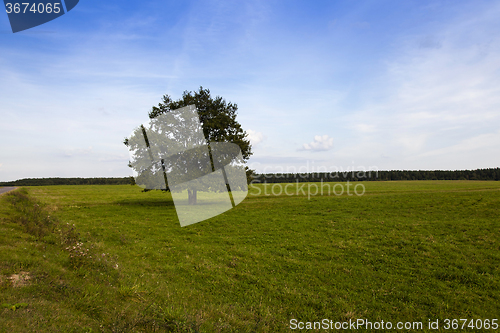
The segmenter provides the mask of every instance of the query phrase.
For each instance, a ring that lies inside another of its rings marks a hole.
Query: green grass
[[[362,196],[302,196],[266,196],[263,191],[264,185],[257,185],[239,206],[219,216],[184,228],[180,228],[170,194],[157,191],[143,193],[140,188],[132,186],[53,186],[28,188],[29,198],[40,201],[41,214],[25,208],[36,203],[31,200],[15,209],[11,203],[13,196],[8,194],[0,196],[0,304],[0,326],[11,332],[100,332],[158,331],[189,332],[290,332],[290,320],[317,321],[327,318],[334,321],[365,319],[372,321],[423,321],[461,318],[500,319],[500,182],[472,181],[402,181],[398,182],[365,182],[366,194]],[[10,277],[21,272],[28,278],[15,286]],[[87,258],[72,248],[77,242],[82,250],[89,249]],[[37,229],[23,222],[27,217],[43,226]],[[289,185],[288,192],[296,194],[295,185]]]

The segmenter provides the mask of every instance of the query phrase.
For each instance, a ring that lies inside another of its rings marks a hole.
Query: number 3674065
[[[46,13],[48,14],[53,13],[57,14],[61,12],[60,3],[31,3],[6,3],[6,10],[8,14],[15,13],[15,14],[24,13]]]

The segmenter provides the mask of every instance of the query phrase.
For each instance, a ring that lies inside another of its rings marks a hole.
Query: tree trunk
[[[191,205],[196,205],[197,201],[197,189],[191,190],[188,189],[188,204]]]

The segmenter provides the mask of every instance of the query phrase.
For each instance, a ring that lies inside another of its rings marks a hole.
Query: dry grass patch
[[[22,287],[26,286],[30,284],[31,276],[29,272],[26,272],[22,271],[17,274],[13,274],[5,279],[9,280],[11,284],[14,288]],[[0,281],[2,280],[0,276]]]

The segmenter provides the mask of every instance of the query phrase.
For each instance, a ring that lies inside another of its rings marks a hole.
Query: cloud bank
[[[333,138],[332,138],[327,135],[316,135],[313,142],[307,144],[303,144],[303,146],[301,150],[318,151],[327,151],[333,148]]]

